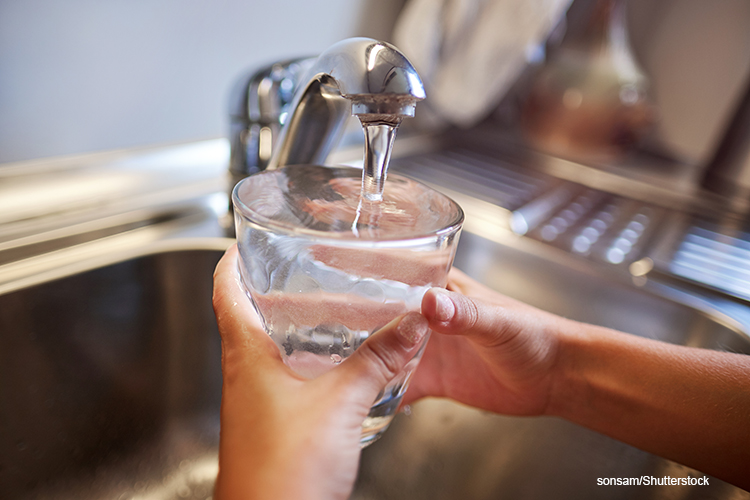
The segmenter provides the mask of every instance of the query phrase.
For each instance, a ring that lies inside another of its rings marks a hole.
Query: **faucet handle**
[[[229,169],[233,179],[232,186],[238,181],[249,175],[265,169],[270,159],[273,145],[288,115],[289,108],[302,76],[317,58],[309,57],[281,61],[261,68],[239,79],[230,97],[230,136],[231,152]]]

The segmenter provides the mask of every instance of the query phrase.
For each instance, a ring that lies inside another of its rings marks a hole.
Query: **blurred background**
[[[262,1],[246,0],[162,0],[155,1],[39,0],[17,1],[1,0],[0,5],[0,163],[54,156],[227,136],[227,103],[231,87],[245,71],[279,59],[318,53],[340,38],[361,35],[390,40],[395,20],[406,3],[402,0],[329,0],[314,2],[299,0]],[[634,55],[650,82],[650,95],[659,110],[659,121],[649,140],[653,148],[687,163],[703,163],[710,156],[742,94],[750,69],[750,2],[746,0],[660,0],[631,0],[627,5],[627,24]],[[570,10],[585,9],[586,0],[578,0]]]
[[[424,81],[428,97],[400,130],[393,170],[428,183],[455,198],[467,212],[455,266],[502,293],[565,317],[681,344],[750,354],[750,0],[14,0],[0,0],[0,498],[208,499],[216,476],[221,377],[219,337],[211,304],[212,269],[231,240],[227,198],[229,159],[260,158],[260,131],[277,123],[241,123],[230,154],[230,110],[233,92],[254,70],[285,59],[317,54],[343,38],[362,35],[393,42],[411,59]],[[364,453],[355,499],[612,498],[612,490],[597,487],[594,477],[682,476],[699,473],[559,420],[498,417],[434,399],[397,421],[384,438]],[[750,498],[712,477],[710,489],[621,489],[616,498]],[[618,157],[578,160],[576,153],[596,153],[624,145]],[[558,148],[549,155],[526,147],[525,139],[541,150]],[[238,106],[250,115],[248,98]]]
[[[336,41],[353,35],[361,7],[359,2],[347,0],[305,1],[301,0],[261,1],[225,0],[160,0],[156,1],[40,0],[23,1],[1,0],[0,11],[0,162],[214,137],[225,135],[228,93],[233,83],[246,69],[287,57],[318,53]]]

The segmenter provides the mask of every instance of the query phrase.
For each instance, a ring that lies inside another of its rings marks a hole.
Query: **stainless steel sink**
[[[2,411],[0,490],[2,498],[209,498],[215,474],[221,382],[220,346],[210,301],[212,271],[222,252],[215,250],[185,250],[144,256],[0,296]],[[360,477],[353,498],[563,498],[673,498],[678,489],[597,487],[595,478],[700,474],[558,419],[501,417],[469,409],[444,400],[426,400],[414,405],[409,416],[399,415],[388,434],[364,452]],[[502,292],[560,314],[672,342],[750,353],[747,338],[702,313],[637,289],[610,282],[549,260],[466,233],[461,242],[456,265]],[[692,495],[741,498],[741,491],[712,478],[710,487],[696,487]]]
[[[221,393],[220,344],[211,305],[212,271],[229,239],[217,237],[218,220],[202,217],[158,217],[127,225],[121,234],[84,232],[91,224],[77,221],[80,235],[70,247],[50,229],[51,245],[36,238],[11,249],[16,256],[33,247],[29,261],[0,262],[0,499],[208,499],[217,470],[218,414]],[[750,498],[750,494],[711,477],[709,487],[597,487],[597,478],[704,475],[559,419],[505,417],[478,411],[444,400],[429,399],[414,404],[409,414],[399,415],[383,438],[365,450],[353,499],[628,498]],[[470,219],[459,245],[456,266],[499,291],[557,314],[679,344],[750,353],[748,306],[733,299],[718,299],[670,282],[647,279],[633,281],[630,274],[580,258],[530,238],[516,236],[496,223],[503,214],[485,200],[465,192],[457,194]]]
[[[217,471],[218,411],[221,394],[220,342],[211,306],[212,272],[222,252],[207,250],[170,252],[141,257],[0,296],[0,379],[3,385],[0,422],[0,498],[127,498],[143,494],[142,498],[208,498]]]

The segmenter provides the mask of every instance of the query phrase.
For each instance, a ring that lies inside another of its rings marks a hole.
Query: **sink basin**
[[[211,306],[212,273],[221,250],[161,251],[0,295],[0,498],[69,499],[208,499],[217,470],[218,414],[221,391],[220,344]],[[605,487],[596,485],[596,478],[619,477],[704,475],[556,418],[503,418],[443,400],[430,399],[414,404],[409,415],[399,415],[381,440],[365,450],[353,499],[626,498],[750,498],[750,494],[712,478],[708,487]],[[549,255],[497,243],[466,231],[459,246],[456,266],[502,292],[558,314],[676,343],[750,353],[747,335],[718,318],[592,271],[586,272]]]
[[[0,379],[2,383],[0,413],[0,498],[138,498],[208,498],[217,471],[218,411],[221,395],[220,341],[211,306],[212,272],[222,252],[202,250],[169,252],[144,256],[0,296]]]

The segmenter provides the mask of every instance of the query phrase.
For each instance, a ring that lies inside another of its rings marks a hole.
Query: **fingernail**
[[[438,321],[445,322],[451,320],[455,313],[455,306],[453,302],[446,292],[442,291],[438,291],[436,295],[436,304],[435,317]]]
[[[404,316],[399,323],[396,331],[412,345],[418,344],[424,337],[427,333],[429,329],[427,320],[420,314],[415,312],[411,312]]]

